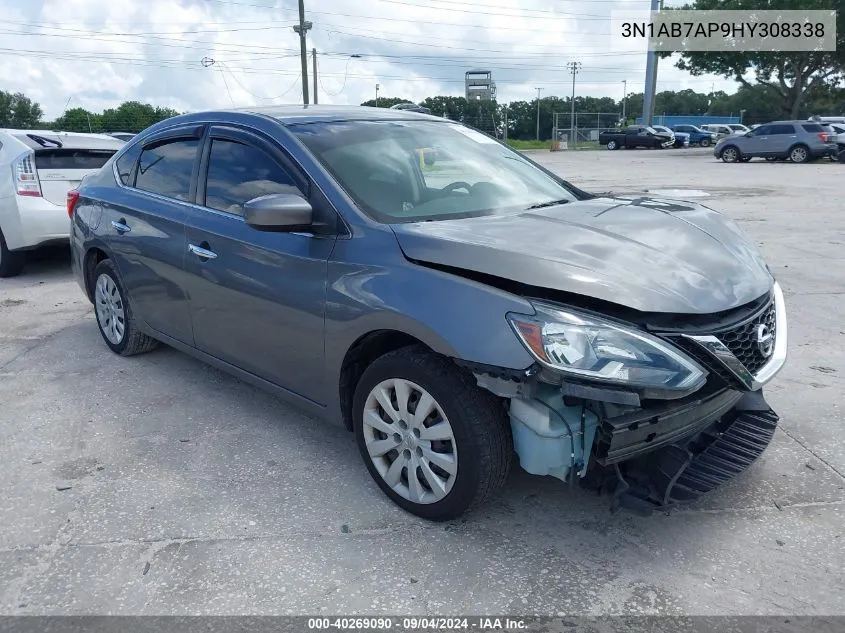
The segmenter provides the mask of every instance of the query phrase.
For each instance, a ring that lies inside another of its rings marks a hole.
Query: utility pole
[[[622,124],[625,125],[627,121],[626,113],[627,91],[627,80],[623,80],[623,92],[622,115]]]
[[[313,102],[315,105],[318,104],[318,87],[317,64],[317,53],[316,48],[312,48],[313,74]]]
[[[375,86],[375,107],[380,107],[378,106],[379,94],[379,89],[380,87],[378,83]]]
[[[643,107],[643,119],[642,124],[646,126],[651,125],[654,112],[654,104],[656,89],[657,67],[658,58],[656,51],[648,51],[647,56],[645,88]],[[662,0],[651,0],[651,12],[655,12],[662,7]]]
[[[504,108],[504,121],[503,136],[503,140],[507,141],[508,135],[508,108],[507,103]]]
[[[294,32],[298,33],[300,39],[302,84],[303,104],[308,106],[309,100],[308,71],[307,56],[306,33],[314,25],[309,21],[305,21],[305,15],[304,0],[299,0],[298,4],[299,14],[299,24],[293,26]]]
[[[575,124],[576,126],[575,113],[575,86],[576,74],[578,73],[582,63],[578,61],[571,61],[566,64],[572,75],[571,115],[571,120],[570,135],[573,145],[573,150],[575,147],[577,142]]]
[[[536,140],[539,141],[540,139],[539,131],[540,111],[540,93],[543,88],[537,87],[537,106],[536,129]]]

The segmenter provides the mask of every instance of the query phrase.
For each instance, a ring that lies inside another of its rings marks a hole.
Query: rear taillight
[[[42,195],[40,183],[35,166],[33,152],[23,156],[13,163],[13,174],[15,181],[17,194],[23,196],[30,196],[41,197]]]
[[[80,196],[79,190],[70,190],[67,194],[67,209],[69,217],[73,217],[74,210]]]
[[[818,136],[822,142],[826,143],[828,140],[828,136],[830,136],[826,133],[818,133]]]

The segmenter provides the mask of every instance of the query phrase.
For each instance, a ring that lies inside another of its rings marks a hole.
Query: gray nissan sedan
[[[584,192],[492,138],[454,122],[409,111],[355,107],[293,106],[284,108],[204,112],[175,117],[147,128],[68,196],[73,269],[92,304],[104,343],[115,353],[130,357],[164,343],[282,396],[316,416],[338,422],[353,432],[367,469],[386,495],[406,510],[432,520],[451,519],[489,498],[504,484],[514,457],[528,473],[551,476],[607,495],[611,505],[643,513],[696,499],[745,470],[768,446],[779,418],[765,402],[761,388],[783,367],[788,346],[784,296],[758,252],[730,220],[695,203],[634,196],[600,197]]]

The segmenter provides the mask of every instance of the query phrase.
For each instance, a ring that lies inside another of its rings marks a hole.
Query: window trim
[[[115,181],[118,187],[125,188],[164,200],[184,204],[196,204],[197,177],[199,166],[199,152],[202,148],[207,124],[187,124],[166,129],[161,132],[133,143],[129,143],[115,154],[112,170]],[[137,183],[138,166],[144,151],[169,142],[179,140],[199,140],[198,155],[194,160],[188,200],[182,200],[154,192],[138,188]],[[130,184],[124,184],[117,169],[117,161],[127,153],[140,145],[141,150],[134,162],[130,174]]]
[[[284,154],[276,144],[260,135],[232,125],[222,124],[211,125],[204,139],[200,155],[195,204],[200,208],[219,213],[229,217],[244,218],[239,215],[206,206],[207,181],[212,143],[216,139],[240,143],[262,151],[281,168],[291,176],[296,187],[307,201],[311,199],[311,188],[309,180],[298,166]]]

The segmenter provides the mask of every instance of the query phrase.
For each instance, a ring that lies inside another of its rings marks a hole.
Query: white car
[[[718,139],[720,140],[727,137],[737,135],[744,135],[751,130],[742,124],[706,124],[700,126],[702,130],[708,131],[716,134]]]
[[[652,125],[653,128],[658,131],[668,135],[672,138],[673,147],[689,147],[690,143],[689,139],[690,137],[689,133],[677,132],[666,126],[660,125]]]
[[[28,130],[0,129],[0,277],[11,277],[19,274],[24,264],[26,251],[51,243],[69,241],[69,221],[67,211],[67,193],[77,187],[84,177],[102,167],[117,150],[124,146],[124,142],[107,135]]]

